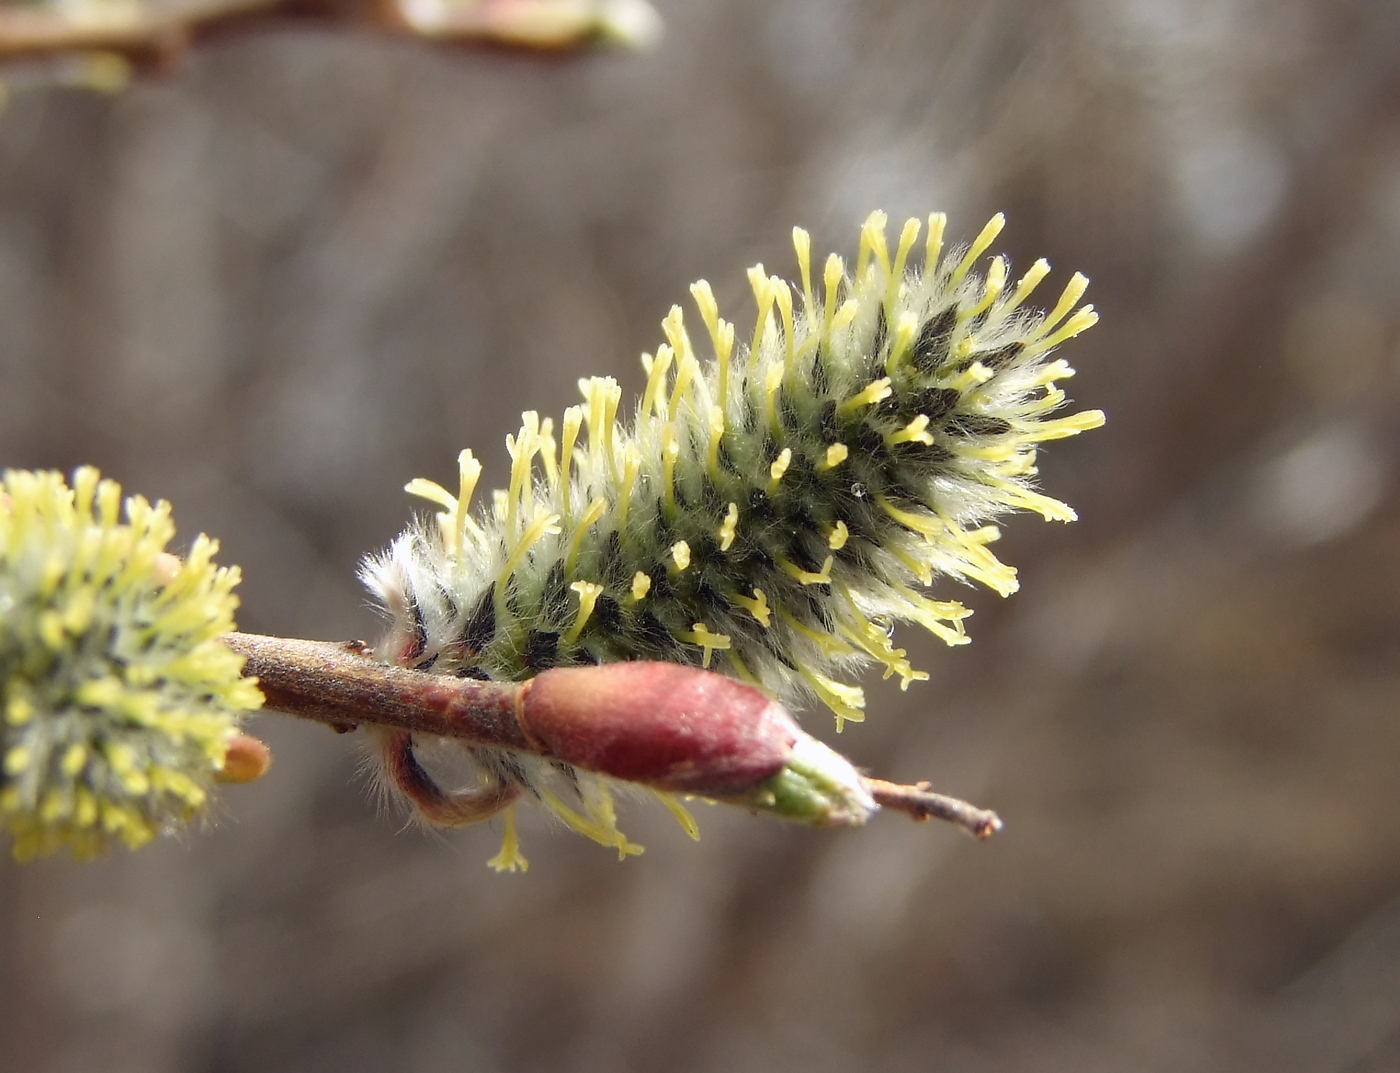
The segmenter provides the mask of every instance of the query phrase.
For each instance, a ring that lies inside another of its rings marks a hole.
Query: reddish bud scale
[[[521,728],[539,752],[593,772],[670,791],[719,797],[743,792],[779,773],[789,758],[800,731],[784,707],[754,688],[716,674],[689,667],[655,662],[624,662],[591,667],[552,669],[523,684],[517,715]]]

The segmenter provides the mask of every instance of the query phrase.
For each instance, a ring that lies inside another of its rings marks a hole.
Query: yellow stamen
[[[651,791],[672,814],[688,835],[695,841],[700,840],[700,832],[697,823],[691,814],[677,799],[673,794],[660,790],[652,789]]]
[[[692,625],[692,632],[680,632],[676,634],[678,639],[695,644],[703,648],[702,667],[709,669],[713,651],[718,650],[728,650],[731,646],[731,637],[711,632],[703,622],[697,622]]]
[[[809,233],[799,227],[794,227],[792,233],[793,243],[799,267],[799,272],[803,290],[804,306],[810,324],[815,311],[814,295],[812,285],[810,254],[811,246]]]
[[[583,421],[583,407],[574,404],[564,411],[561,427],[560,456],[561,504],[566,522],[570,519],[570,492],[572,468],[574,464],[574,449]]]
[[[664,505],[668,516],[674,516],[676,510],[674,480],[674,472],[680,449],[673,426],[668,425],[664,430],[662,448]]]
[[[661,401],[664,396],[666,375],[672,361],[673,353],[670,345],[662,344],[648,367],[648,379],[639,413],[639,420],[660,412]]]
[[[860,392],[843,402],[838,408],[842,412],[850,412],[867,405],[875,404],[892,395],[891,382],[887,376],[871,382]]]
[[[893,372],[901,364],[911,351],[918,328],[918,320],[914,313],[906,311],[900,314],[896,323],[889,354],[886,359],[885,368],[887,372]]]
[[[574,622],[562,638],[571,644],[577,640],[594,609],[598,598],[605,591],[602,585],[585,581],[571,583],[570,589],[579,594],[580,606]]]
[[[855,651],[847,642],[828,633],[808,626],[780,607],[777,613],[784,623],[795,632],[817,646],[825,660],[833,657],[854,655]]]
[[[903,281],[909,253],[920,232],[921,225],[917,219],[911,218],[905,222],[901,232],[894,261],[890,273],[885,303],[886,314],[887,318],[892,317]]]
[[[458,499],[437,483],[425,478],[416,478],[404,485],[404,491],[411,495],[428,500],[446,508],[450,512],[455,512],[458,504]]]
[[[983,295],[975,305],[960,314],[960,319],[971,319],[979,315],[989,308],[1004,289],[1009,269],[1007,260],[1000,255],[993,259],[987,274]]]
[[[631,843],[614,826],[610,827],[588,818],[565,805],[556,795],[543,787],[536,788],[545,807],[572,830],[601,844],[619,850],[619,859],[643,853],[643,847]]]
[[[1066,286],[1056,305],[1040,324],[1028,336],[1029,341],[1038,339],[1051,332],[1060,321],[1077,305],[1087,289],[1089,282],[1088,278],[1081,273],[1076,272]]]
[[[498,575],[495,590],[495,599],[497,618],[504,620],[507,616],[505,598],[506,583],[513,574],[533,546],[547,534],[556,535],[560,532],[559,515],[540,511],[526,528],[520,539],[510,553]]]
[[[1047,260],[1041,258],[1034,263],[1017,284],[1015,290],[1008,301],[1001,308],[1001,313],[1008,313],[1019,307],[1049,273],[1052,268]]]
[[[751,360],[759,354],[762,341],[770,322],[770,311],[774,298],[772,282],[765,272],[761,263],[748,269],[748,276],[757,306],[757,313],[754,331],[750,347]]]
[[[478,524],[471,518],[469,507],[482,471],[481,463],[476,459],[471,451],[467,449],[460,452],[458,457],[459,471],[459,486],[457,516],[457,546],[460,551],[465,546],[465,537],[469,533],[479,541],[484,539],[484,534]]]
[[[706,460],[707,470],[712,479],[718,479],[720,475],[719,452],[720,443],[725,430],[723,412],[720,406],[711,406],[709,412],[709,437],[706,453]]]
[[[837,301],[839,297],[841,282],[844,276],[844,265],[842,259],[834,253],[829,255],[825,263],[823,279],[824,293],[824,302],[822,326],[822,350],[828,347],[831,337]]]
[[[824,584],[830,584],[830,571],[834,562],[834,557],[828,555],[820,571],[815,573],[803,570],[794,564],[783,559],[778,559],[778,564],[783,571],[803,585]]]
[[[1105,416],[1102,410],[1090,410],[1050,421],[1030,423],[1021,428],[1024,439],[1041,442],[1065,438],[1102,426],[1105,422]]]
[[[799,668],[799,672],[821,699],[836,714],[837,732],[842,732],[845,721],[856,722],[863,721],[864,694],[861,688],[840,683],[807,668]]]
[[[951,288],[956,287],[962,280],[975,262],[997,237],[1005,225],[1005,216],[998,212],[984,227],[968,249],[949,279],[947,286]]]
[[[1092,305],[1086,305],[1078,310],[1055,332],[1027,346],[1025,354],[1033,356],[1048,351],[1063,342],[1081,333],[1096,324],[1099,318]]]
[[[876,210],[871,212],[862,226],[855,278],[860,281],[864,276],[872,257],[877,261],[885,279],[890,277],[890,261],[885,232],[888,218],[884,211]]]
[[[859,311],[859,302],[855,299],[849,299],[838,308],[831,321],[831,334],[833,338],[842,332],[853,322]]]
[[[624,450],[624,469],[619,496],[616,528],[621,533],[625,528],[632,493],[641,463],[640,450],[635,443],[629,442]]]
[[[753,597],[751,598],[738,593],[733,594],[730,598],[733,602],[747,609],[758,622],[765,628],[770,627],[771,617],[771,610],[767,604],[766,597],[762,590],[755,588]]]
[[[784,378],[785,370],[782,365],[773,365],[767,371],[765,378],[765,386],[764,401],[770,429],[775,436],[781,435],[782,429],[777,408],[777,402]]]
[[[515,806],[510,806],[503,812],[504,826],[501,851],[487,862],[488,866],[498,872],[513,871],[528,871],[529,863],[520,851],[515,818]]]
[[[607,501],[601,497],[597,497],[589,505],[572,532],[565,560],[565,576],[572,576],[576,568],[584,536],[590,527],[598,521],[607,509]]]
[[[698,361],[693,354],[687,353],[683,359],[679,362],[668,409],[668,420],[675,421],[680,403],[689,389],[692,382],[700,372]]]
[[[774,276],[769,280],[781,320],[784,338],[784,364],[787,369],[791,370],[794,360],[795,335],[793,301],[791,290],[787,283],[779,277]]]

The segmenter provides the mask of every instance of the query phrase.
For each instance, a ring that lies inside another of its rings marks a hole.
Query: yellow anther
[[[20,693],[15,693],[7,700],[5,715],[6,722],[13,726],[21,726],[29,722],[35,713],[35,707],[29,698]]]
[[[916,441],[928,445],[932,445],[934,441],[932,436],[927,430],[929,419],[926,414],[919,414],[902,429],[890,434],[885,437],[886,443],[890,445]]]
[[[677,571],[684,571],[689,567],[691,560],[691,551],[687,541],[681,540],[671,546],[670,553]]]
[[[648,593],[652,584],[650,576],[641,571],[634,573],[631,588],[631,601],[640,602]]]
[[[776,492],[779,482],[790,466],[792,455],[791,448],[784,448],[770,467],[770,480],[767,491],[770,495]]]
[[[928,231],[926,242],[924,265],[924,272],[926,278],[937,272],[942,249],[942,242],[946,227],[946,214],[940,213],[930,214],[928,221]]]
[[[738,508],[736,502],[730,502],[724,519],[718,532],[719,544],[720,551],[728,551],[732,544],[736,534],[737,524],[739,517]]]
[[[845,546],[849,536],[849,532],[843,520],[838,520],[829,534],[827,540],[828,546],[832,551],[839,550]]]
[[[831,469],[845,461],[849,454],[847,446],[842,443],[828,445],[823,461],[819,465],[819,469],[824,470]]]
[[[60,764],[60,769],[65,776],[72,778],[82,771],[88,759],[88,751],[82,744],[72,743],[66,749]]]

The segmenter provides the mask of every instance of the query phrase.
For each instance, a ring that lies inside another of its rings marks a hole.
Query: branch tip
[[[928,782],[922,782],[912,785],[899,784],[864,776],[863,781],[870,794],[881,807],[903,812],[920,822],[933,817],[955,824],[980,840],[985,840],[1003,829],[1004,823],[995,812],[979,808],[960,799],[933,792]]]

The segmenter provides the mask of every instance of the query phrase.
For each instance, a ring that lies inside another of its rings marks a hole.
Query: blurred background
[[[749,318],[745,265],[791,274],[790,227],[807,226],[817,249],[854,253],[857,223],[876,206],[898,219],[942,209],[963,241],[1001,209],[1014,271],[1040,256],[1089,276],[1102,323],[1065,350],[1081,374],[1065,386],[1110,423],[1045,455],[1044,486],[1081,511],[1074,527],[1011,518],[1001,550],[1024,584],[1013,599],[940,587],[974,606],[971,647],[950,651],[906,629],[901,640],[933,678],[907,692],[870,682],[870,720],[836,742],[862,765],[997,807],[1009,828],[989,844],[890,815],[855,833],[810,832],[703,805],[697,846],[657,807],[629,808],[622,827],[648,851],[628,861],[526,815],[527,876],[491,873],[500,831],[482,827],[433,838],[375,810],[352,737],[266,715],[255,722],[278,756],[264,782],[226,791],[211,829],[92,864],[0,862],[0,1066],[25,1073],[681,1071],[1055,1073],[1203,1071],[1376,1073],[1400,1068],[1400,307],[1400,4],[1368,0],[662,0],[667,36],[653,52],[555,59],[431,48],[309,30],[228,39],[116,97],[54,88],[15,95],[0,118],[0,462],[34,468],[94,462],[133,491],[172,499],[184,540],[207,530],[243,570],[243,629],[329,639],[372,636],[378,625],[354,576],[360,556],[389,542],[414,508],[400,489],[414,475],[452,482],[457,450],[472,445],[498,485],[521,409],[560,414],[581,375],[612,374],[633,394],[667,308],[707,276],[732,319]],[[811,712],[808,727],[834,742],[828,713]]]

